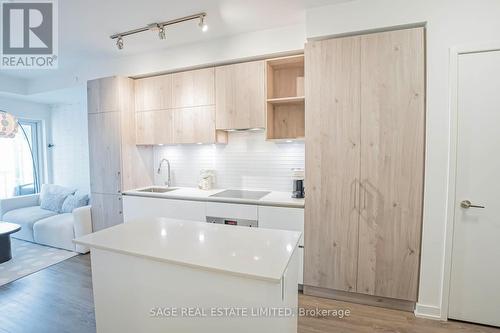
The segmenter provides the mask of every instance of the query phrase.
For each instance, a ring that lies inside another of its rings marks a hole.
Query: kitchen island
[[[142,223],[125,223],[76,239],[75,243],[91,248],[92,272],[97,331],[102,332],[297,332],[297,318],[295,314],[298,299],[297,282],[299,232],[222,225],[162,218],[152,218]]]

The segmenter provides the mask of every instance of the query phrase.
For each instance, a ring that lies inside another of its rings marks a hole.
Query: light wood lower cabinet
[[[90,167],[89,165],[91,191],[99,193],[118,194],[121,190],[121,126],[121,116],[119,111],[107,112],[91,114],[88,115]]]
[[[358,244],[358,225],[359,217],[357,204],[358,186],[360,167],[360,73],[359,65],[360,53],[360,41],[358,37],[327,40],[308,43],[306,49],[306,122],[306,171],[307,189],[305,214],[306,218],[305,233],[305,284],[325,288],[347,291],[356,291]]]
[[[415,302],[417,298],[421,235],[424,169],[425,95],[424,28],[402,30],[307,43],[306,52],[306,175],[307,182],[305,238],[305,285],[326,290],[347,291],[387,298]]]
[[[121,194],[113,194],[91,193],[91,198],[90,202],[92,207],[91,212],[93,228],[94,232],[122,223],[123,223],[122,204],[122,198]]]
[[[361,173],[362,207],[359,232],[358,292],[373,295],[416,301],[418,285],[423,200],[425,99],[424,29],[411,29],[362,36],[361,43],[361,134]]]

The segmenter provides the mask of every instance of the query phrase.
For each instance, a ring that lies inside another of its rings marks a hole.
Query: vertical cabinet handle
[[[357,193],[358,182],[359,181],[355,180],[354,185],[354,207],[352,208],[356,209],[357,207],[358,196]]]
[[[121,193],[121,172],[119,171],[117,171],[117,181],[119,188],[118,186],[117,193]]]
[[[365,186],[363,186],[363,209],[366,209],[367,201],[367,191]]]

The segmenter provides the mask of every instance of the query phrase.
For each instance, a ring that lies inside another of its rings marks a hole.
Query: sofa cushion
[[[51,246],[72,251],[75,251],[75,246],[72,241],[74,238],[74,223],[73,216],[70,212],[49,217],[39,221],[34,225],[33,229],[34,241],[40,244]]]
[[[12,233],[12,237],[29,241],[34,241],[33,234],[33,225],[38,221],[58,214],[54,212],[49,210],[42,209],[40,206],[30,206],[27,207],[16,209],[9,211],[3,215],[2,220],[6,222],[15,223],[21,225],[21,230],[13,234]]]
[[[40,195],[40,204],[41,208],[53,211],[57,213],[61,213],[62,206],[66,198],[71,194],[75,193],[76,190],[57,185],[51,184],[43,184],[42,189]]]
[[[86,194],[81,194],[77,192],[77,193],[74,194],[70,194],[65,200],[62,206],[61,212],[64,213],[70,213],[75,209],[80,207],[87,206],[89,201],[89,196]]]

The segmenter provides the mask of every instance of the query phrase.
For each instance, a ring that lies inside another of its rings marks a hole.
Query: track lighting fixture
[[[208,30],[208,26],[205,20],[207,14],[203,12],[204,13],[200,13],[184,17],[168,21],[158,23],[154,23],[150,24],[145,27],[139,28],[116,34],[109,37],[112,39],[117,39],[116,44],[119,50],[123,49],[124,44],[123,37],[146,31],[150,30],[158,33],[159,39],[163,40],[166,39],[166,26],[172,25],[188,21],[198,19],[199,21],[199,26],[204,33]]]
[[[120,35],[117,39],[116,43],[117,47],[119,50],[123,49],[124,43],[123,44],[123,39]]]

